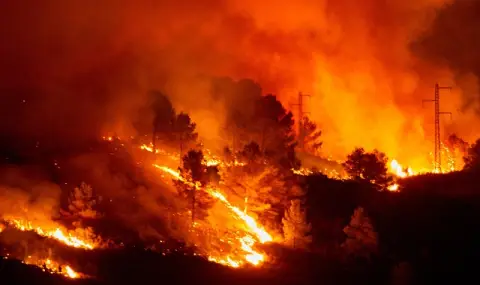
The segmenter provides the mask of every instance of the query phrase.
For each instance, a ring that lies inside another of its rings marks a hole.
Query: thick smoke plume
[[[316,1],[239,1],[235,0],[181,1],[104,1],[97,3],[82,1],[50,1],[10,2],[2,4],[0,26],[2,38],[0,80],[3,119],[0,124],[0,129],[10,149],[22,144],[16,142],[19,138],[26,144],[39,143],[46,148],[73,147],[112,131],[120,135],[134,134],[132,124],[140,108],[146,104],[148,90],[159,89],[170,95],[177,108],[191,112],[198,124],[200,135],[212,139],[219,135],[227,108],[212,99],[210,79],[215,76],[229,76],[236,79],[251,78],[262,86],[264,92],[275,92],[287,106],[295,100],[298,90],[311,94],[312,98],[307,103],[312,118],[323,127],[325,153],[341,157],[357,146],[379,149],[409,164],[423,163],[430,148],[433,130],[433,108],[422,108],[420,99],[432,97],[434,82],[454,86],[454,91],[444,96],[442,107],[454,112],[454,121],[444,121],[447,130],[472,138],[477,134],[475,130],[466,131],[461,125],[477,123],[476,106],[478,85],[476,69],[470,66],[469,55],[478,49],[478,19],[468,12],[479,6],[475,1],[422,0]],[[464,37],[438,48],[437,42],[447,43],[447,38],[460,31]]]

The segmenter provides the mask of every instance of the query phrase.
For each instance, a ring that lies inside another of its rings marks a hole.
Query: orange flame
[[[236,217],[243,221],[248,229],[248,231],[255,235],[260,243],[264,243],[271,242],[273,239],[271,235],[258,225],[255,219],[231,204],[225,196],[217,190],[210,187],[208,187],[204,190],[209,194],[220,201],[237,216]],[[264,255],[254,250],[255,240],[253,237],[248,234],[238,239],[241,245],[241,249],[246,253],[244,256],[244,260],[249,263],[256,266],[260,265],[265,259]],[[222,258],[211,256],[207,257],[210,261],[236,268],[241,266],[245,261],[237,260],[228,255]],[[171,175],[175,178],[197,188],[197,189],[201,187],[199,185],[188,181],[182,177],[180,173],[168,167],[155,164],[153,166]]]
[[[41,227],[37,225],[33,225],[32,222],[10,217],[4,219],[10,225],[21,231],[33,231],[39,235],[45,237],[54,239],[68,246],[76,248],[80,248],[90,250],[95,248],[96,244],[92,242],[84,240],[76,236],[71,233],[67,233],[59,228],[60,227],[55,227],[51,229],[46,229]]]

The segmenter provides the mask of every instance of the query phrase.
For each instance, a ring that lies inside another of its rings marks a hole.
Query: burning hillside
[[[478,97],[478,69],[461,55],[467,54],[476,60],[476,42],[452,53],[440,29],[456,35],[461,21],[472,21],[465,32],[474,33],[478,17],[468,12],[479,7],[457,0],[409,0],[352,2],[345,0],[305,1],[286,3],[232,0],[131,2],[113,1],[94,5],[80,1],[49,0],[44,3],[31,3],[27,8],[13,1],[3,5],[0,30],[4,43],[0,49],[1,112],[0,129],[0,236],[4,255],[69,278],[86,277],[90,274],[60,254],[63,248],[94,253],[106,249],[142,248],[163,256],[175,252],[198,257],[233,268],[260,268],[277,260],[268,250],[278,245],[295,250],[308,250],[313,242],[307,204],[308,179],[321,177],[340,185],[359,185],[376,192],[402,192],[402,179],[426,173],[441,174],[463,169],[475,166],[480,144],[469,145],[478,135]],[[435,109],[422,105],[422,99],[431,100],[436,82],[453,87],[450,93],[435,96]],[[34,235],[35,245],[13,243],[18,232]],[[438,116],[451,112],[451,121]]]

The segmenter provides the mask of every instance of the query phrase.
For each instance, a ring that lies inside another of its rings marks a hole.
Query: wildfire
[[[242,219],[251,231],[256,235],[258,239],[261,243],[270,242],[273,240],[270,234],[267,233],[263,228],[258,226],[256,221],[250,216],[238,208],[234,206],[228,201],[224,195],[217,191],[210,188],[206,188],[207,192],[217,199],[221,201],[230,209],[241,219]]]
[[[258,225],[254,218],[250,216],[243,211],[231,204],[225,196],[216,189],[206,186],[205,191],[215,198],[220,201],[229,209],[234,213],[237,218],[243,221],[249,232],[255,235],[256,239],[249,234],[237,238],[240,243],[242,249],[245,253],[242,260],[237,259],[229,255],[222,257],[208,256],[209,260],[217,263],[230,266],[235,268],[243,265],[245,261],[256,266],[260,265],[265,259],[264,255],[254,250],[253,248],[257,239],[261,244],[273,241],[273,237],[262,227]],[[187,181],[182,177],[180,173],[168,167],[154,164],[155,167],[171,175],[175,178],[199,189],[200,189],[200,185]]]
[[[80,248],[90,250],[96,247],[95,243],[81,239],[80,237],[76,236],[71,233],[67,233],[58,227],[50,229],[46,229],[34,224],[31,222],[20,219],[14,218],[5,218],[5,221],[10,225],[21,231],[32,231],[36,233],[41,236],[54,239],[68,246],[76,248]]]
[[[57,274],[62,275],[68,278],[75,279],[83,277],[83,275],[74,270],[70,265],[66,265],[56,261],[50,258],[44,259],[35,257],[30,255],[26,259],[22,261],[22,263],[36,266],[42,268],[42,271],[47,272],[53,274]]]
[[[210,151],[206,150],[204,154],[204,160],[202,164],[206,165],[207,166],[219,166],[224,167],[237,166],[241,166],[245,165],[245,163],[235,160],[231,162],[226,163],[228,162],[223,161],[219,158],[211,154]],[[154,150],[152,145],[148,145],[144,144],[140,146],[140,150],[145,150],[152,153],[159,154],[166,156],[175,161],[179,161],[180,159],[180,154],[176,154],[176,153],[173,154],[166,151],[162,149],[158,149],[158,148]]]
[[[398,177],[403,178],[415,175],[415,172],[409,167],[405,168],[400,165],[397,160],[393,159],[390,164],[390,169],[392,173]]]
[[[388,190],[392,192],[396,192],[399,191],[399,185],[396,183],[393,184],[387,187]]]
[[[349,178],[345,175],[342,175],[341,173],[334,169],[323,168],[325,169],[317,171],[321,173],[332,179],[343,180]],[[312,169],[304,168],[303,167],[299,169],[292,169],[292,172],[297,175],[306,176],[313,174],[314,172]]]

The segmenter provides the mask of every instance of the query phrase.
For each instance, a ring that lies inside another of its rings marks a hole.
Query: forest
[[[469,273],[476,252],[478,206],[477,173],[480,168],[480,140],[471,145],[452,134],[446,143],[452,152],[462,153],[464,169],[454,171],[415,173],[407,169],[399,170],[381,150],[353,149],[343,162],[330,161],[322,156],[322,130],[306,116],[301,122],[302,137],[296,134],[294,116],[271,94],[263,95],[259,85],[250,80],[218,79],[212,82],[212,91],[230,110],[225,121],[224,145],[212,150],[205,147],[199,138],[195,123],[187,113],[177,111],[167,95],[159,91],[148,92],[150,99],[134,123],[138,136],[126,139],[110,134],[79,148],[60,153],[31,149],[21,153],[12,151],[3,178],[9,184],[2,192],[3,201],[1,242],[5,245],[3,255],[37,266],[44,271],[61,274],[87,284],[128,284],[127,280],[146,281],[159,269],[175,282],[192,282],[197,278],[214,282],[274,282],[280,284],[312,284],[320,280],[334,284],[369,283],[416,284],[449,280],[447,276]],[[48,284],[59,277],[42,275],[34,268],[25,268],[8,259],[3,259],[2,272],[12,280],[31,280],[29,276],[42,279]],[[29,169],[42,168],[50,184],[41,186],[31,178],[25,179],[27,164]],[[74,272],[49,266],[50,256],[56,256],[68,264],[76,264]],[[58,202],[44,193],[53,185],[61,190]],[[304,167],[298,155],[318,158],[314,166]],[[47,232],[56,224],[65,231],[64,238]],[[40,189],[30,193],[12,187],[29,188],[28,184]],[[189,277],[176,272],[183,267],[189,268]],[[124,267],[123,273],[115,277],[110,274]],[[36,262],[27,261],[35,254]],[[26,181],[18,184],[19,177]]]

